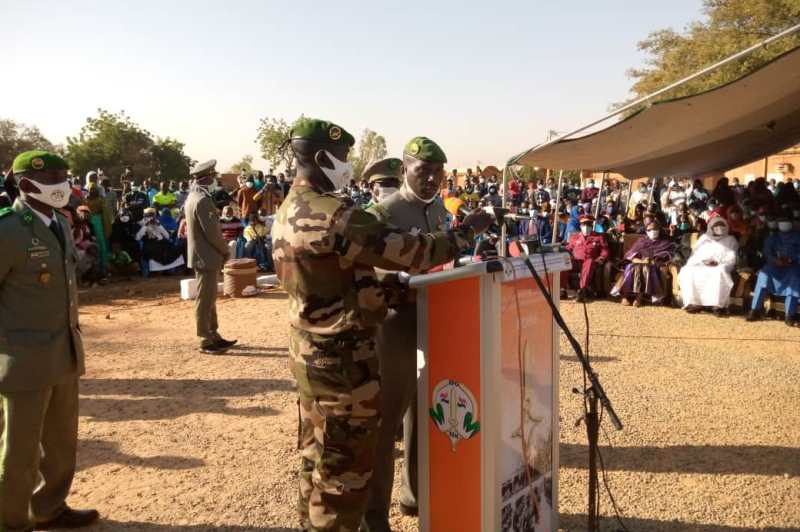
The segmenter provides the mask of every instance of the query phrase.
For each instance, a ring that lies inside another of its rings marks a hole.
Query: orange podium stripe
[[[429,286],[428,291],[428,372],[429,376],[428,397],[429,403],[434,389],[441,380],[453,380],[465,385],[473,394],[477,403],[479,422],[483,414],[481,406],[480,337],[480,276]],[[481,530],[481,432],[467,440],[458,440],[454,449],[447,434],[440,431],[428,415],[430,494],[430,518],[431,530],[437,532],[477,532]]]

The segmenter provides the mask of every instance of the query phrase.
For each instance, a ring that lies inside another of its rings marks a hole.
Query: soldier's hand
[[[494,221],[494,217],[481,209],[477,209],[466,216],[461,225],[471,228],[475,233],[476,235],[481,234],[487,231]]]

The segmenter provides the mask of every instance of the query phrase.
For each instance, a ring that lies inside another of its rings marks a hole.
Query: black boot
[[[751,322],[757,321],[761,319],[761,314],[759,311],[755,310],[750,310],[747,316],[746,317],[746,321]]]

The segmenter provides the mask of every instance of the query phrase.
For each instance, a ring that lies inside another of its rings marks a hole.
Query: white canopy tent
[[[578,169],[618,173],[630,179],[642,176],[696,176],[712,172],[721,172],[775,153],[800,142],[800,47],[782,55],[755,71],[735,81],[697,95],[654,103],[636,114],[598,132],[581,137],[543,143],[511,159],[508,163],[549,168]]]

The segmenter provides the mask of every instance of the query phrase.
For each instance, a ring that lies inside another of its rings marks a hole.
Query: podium
[[[417,290],[417,310],[419,529],[423,532],[484,532],[515,531],[546,532],[558,530],[558,417],[559,337],[551,311],[521,258],[506,258],[465,265],[449,270],[411,277],[409,285]],[[569,255],[562,252],[531,256],[531,262],[558,302],[560,272],[571,268]]]

